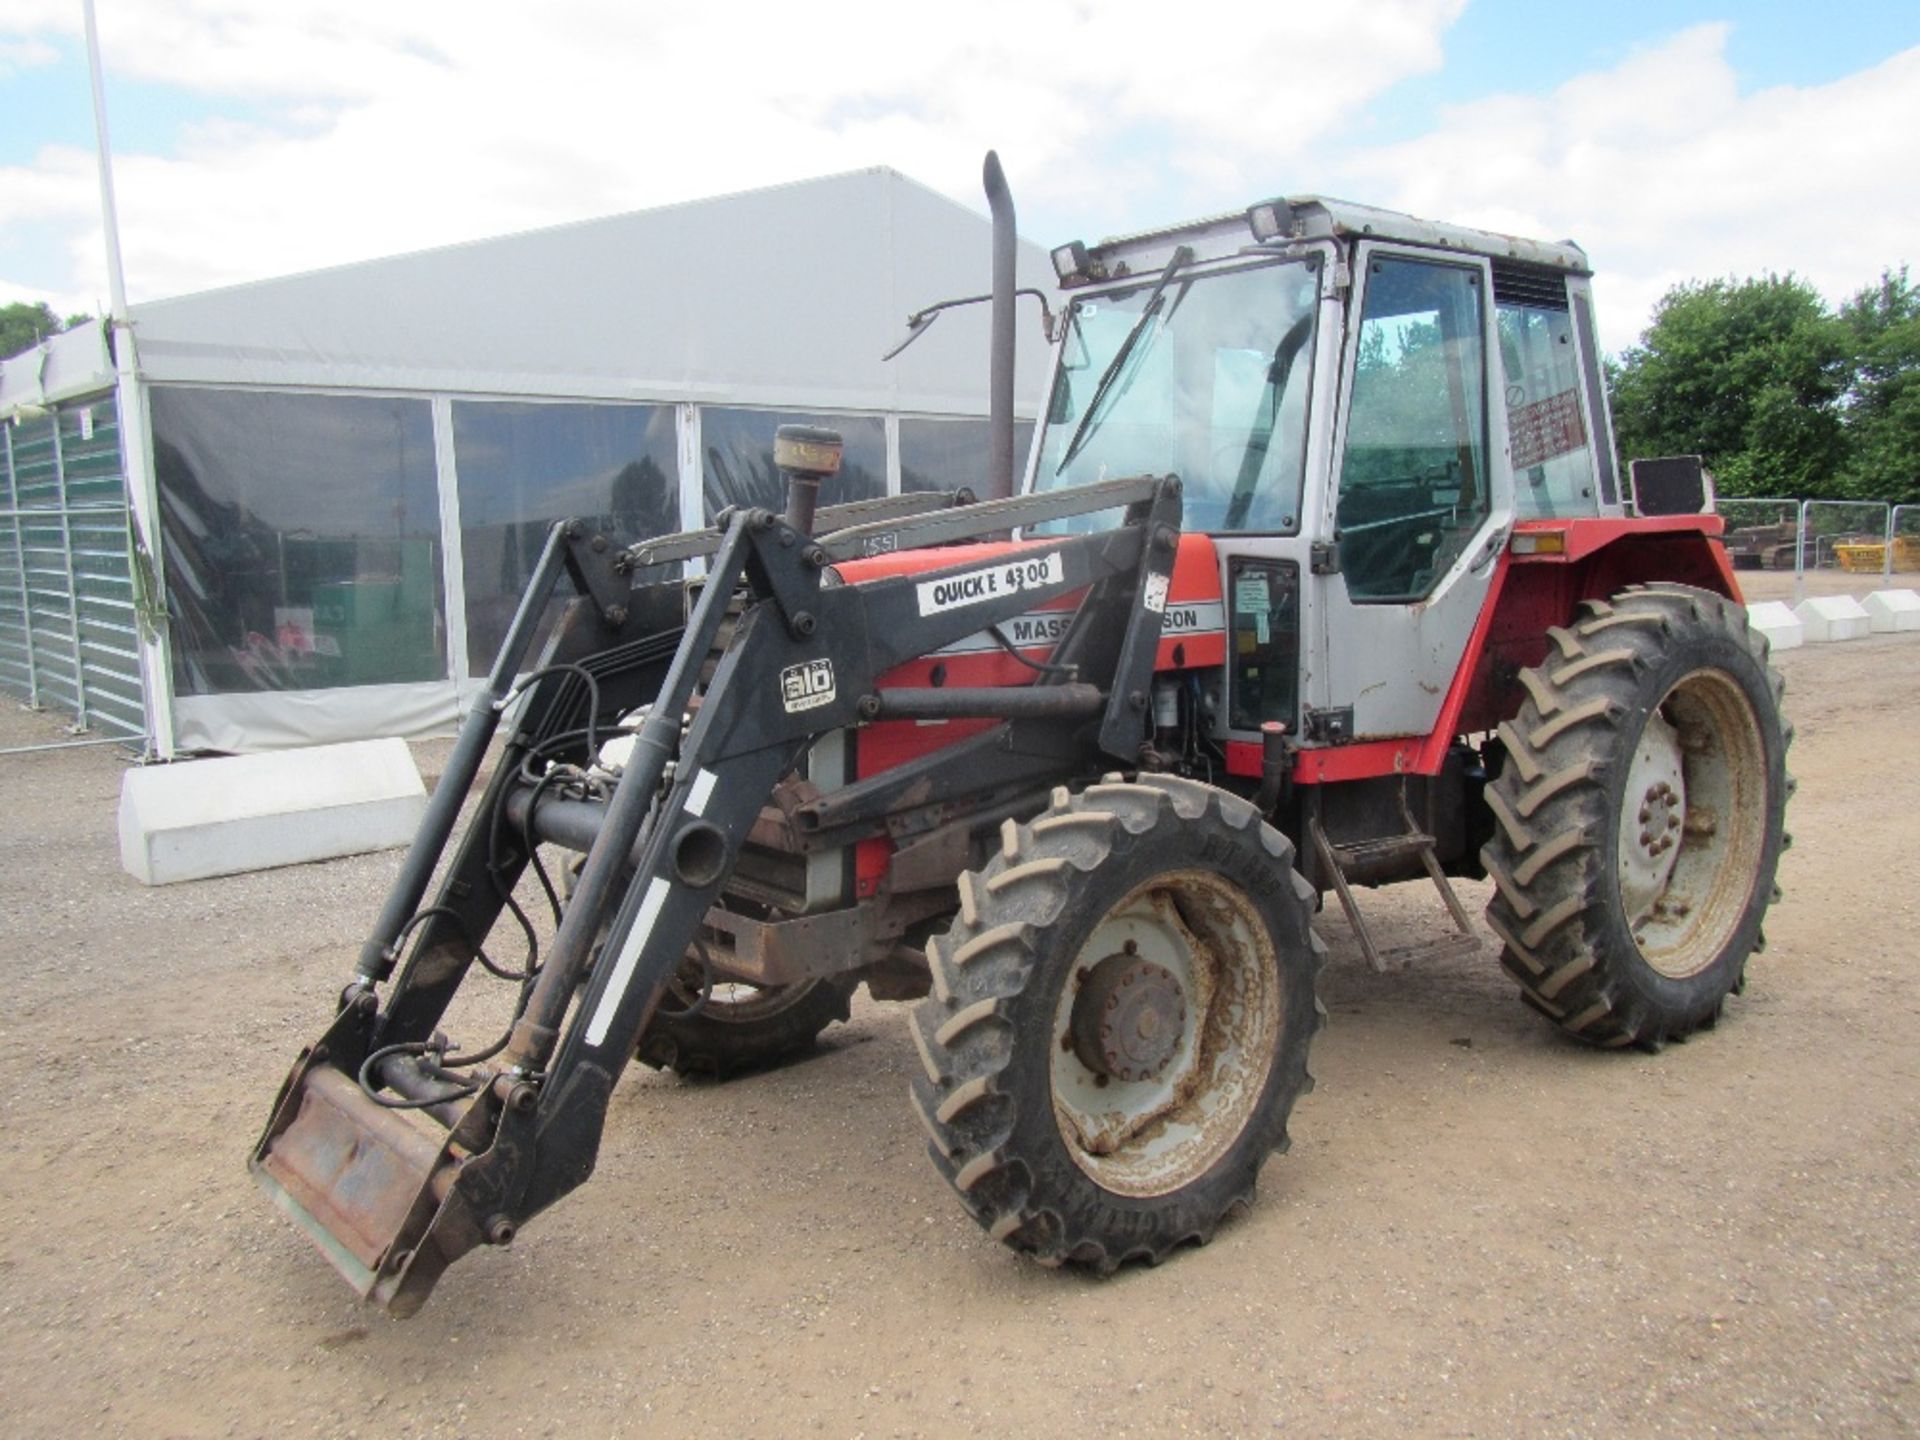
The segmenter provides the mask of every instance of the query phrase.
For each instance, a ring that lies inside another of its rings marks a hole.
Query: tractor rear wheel
[[[1139,784],[1101,783],[1075,796],[1061,786],[1044,816],[1003,826],[1001,853],[960,880],[961,908],[948,933],[928,945],[933,991],[915,1010],[912,1029],[925,1070],[911,1085],[937,1167],[992,1236],[1047,1263],[1081,1262],[1105,1271],[1136,1257],[1155,1264],[1179,1243],[1208,1241],[1223,1216],[1250,1203],[1260,1163],[1287,1143],[1286,1122],[1296,1098],[1308,1088],[1307,1047],[1321,1016],[1314,984],[1323,949],[1308,925],[1313,893],[1294,870],[1292,847],[1243,800],[1194,781],[1144,775]]]
[[[1791,781],[1784,766],[1791,733],[1781,714],[1782,681],[1768,666],[1766,642],[1748,627],[1743,607],[1710,592],[1677,585],[1634,587],[1605,602],[1590,600],[1577,624],[1551,630],[1548,659],[1520,676],[1528,697],[1515,717],[1499,728],[1505,764],[1486,792],[1496,825],[1481,858],[1496,887],[1486,918],[1505,944],[1504,966],[1521,985],[1523,999],[1564,1031],[1592,1044],[1654,1048],[1716,1022],[1729,992],[1741,989],[1748,956],[1763,945],[1761,924],[1772,899]]]

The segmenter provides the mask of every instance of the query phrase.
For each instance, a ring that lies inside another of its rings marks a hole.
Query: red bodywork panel
[[[1181,537],[1170,582],[1156,669],[1219,667],[1225,663],[1226,647],[1218,562],[1210,536],[1188,533]],[[1019,686],[1033,683],[1038,673],[1011,657],[982,631],[930,655],[907,662],[877,677],[880,687],[931,687],[939,670],[940,684],[957,687]],[[992,727],[992,719],[934,721],[881,721],[856,732],[853,778],[865,778]],[[1047,545],[1047,540],[1028,540],[897,552],[838,563],[834,568],[845,582],[858,583],[979,561]],[[1022,653],[1037,661],[1047,660],[1085,592],[1076,590],[1001,626]],[[884,877],[892,844],[882,837],[859,843],[855,863],[858,894],[874,894]]]
[[[1741,600],[1735,575],[1718,538],[1724,525],[1719,516],[1696,515],[1624,519],[1603,518],[1521,521],[1515,535],[1564,535],[1561,553],[1515,555],[1510,548],[1498,558],[1485,604],[1431,734],[1300,750],[1294,776],[1297,783],[1326,783],[1404,773],[1437,774],[1456,736],[1490,731],[1520,707],[1519,671],[1545,658],[1548,627],[1570,623],[1582,600],[1605,597],[1638,582],[1661,580],[1689,584]],[[1261,774],[1261,749],[1256,743],[1229,742],[1228,772],[1252,777]]]

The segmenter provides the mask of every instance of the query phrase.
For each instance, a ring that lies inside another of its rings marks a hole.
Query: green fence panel
[[[51,413],[5,427],[4,490],[0,490],[0,690],[31,704],[67,712],[79,727],[138,738],[146,728],[128,537],[128,505],[115,400],[105,395],[63,405]]]

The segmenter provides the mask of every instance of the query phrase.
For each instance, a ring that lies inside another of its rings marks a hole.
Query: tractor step
[[[1361,914],[1347,874],[1365,864],[1417,855],[1440,895],[1461,937],[1477,946],[1478,940],[1466,911],[1455,894],[1436,855],[1434,837],[1418,829],[1402,792],[1400,804],[1408,831],[1352,844],[1336,845],[1328,837],[1317,816],[1309,820],[1309,833],[1317,854],[1332,883],[1343,910],[1372,969],[1382,973],[1396,960],[1410,959],[1424,947],[1416,944],[1382,952],[1375,942]]]
[[[1331,848],[1343,871],[1358,869],[1369,864],[1392,860],[1430,850],[1435,842],[1433,837],[1424,833],[1414,832],[1406,834],[1384,837],[1353,844],[1333,844]]]

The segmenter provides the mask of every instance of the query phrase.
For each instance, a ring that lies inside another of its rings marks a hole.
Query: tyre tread
[[[1794,734],[1777,712],[1785,682],[1769,665],[1766,641],[1748,626],[1744,608],[1714,593],[1668,582],[1630,587],[1608,600],[1584,600],[1574,624],[1549,628],[1547,658],[1519,675],[1524,698],[1518,712],[1496,729],[1508,762],[1484,793],[1495,824],[1480,860],[1494,883],[1485,918],[1504,946],[1502,962],[1528,1005],[1580,1040],[1602,1046],[1654,1048],[1717,1022],[1725,996],[1715,996],[1686,1014],[1661,1014],[1621,979],[1598,931],[1602,872],[1612,859],[1599,854],[1600,838],[1608,833],[1609,746],[1625,732],[1644,673],[1682,632],[1715,632],[1736,642],[1762,669],[1785,751]],[[1730,977],[1734,994],[1744,985],[1744,956]]]
[[[1037,968],[1037,949],[1047,925],[1068,904],[1072,885],[1153,828],[1216,824],[1238,832],[1259,825],[1259,844],[1285,876],[1307,938],[1305,962],[1316,976],[1326,951],[1305,921],[1313,890],[1298,874],[1291,843],[1261,822],[1253,806],[1213,787],[1176,777],[1149,775],[1134,783],[1106,779],[1076,794],[1056,791],[1046,812],[1028,823],[1006,822],[998,855],[960,883],[961,907],[946,936],[927,945],[934,990],[913,1017],[913,1036],[922,1072],[910,1083],[914,1108],[929,1137],[929,1154],[977,1222],[993,1237],[1047,1265],[1075,1262],[1105,1274],[1129,1260],[1157,1264],[1182,1243],[1206,1243],[1223,1217],[1250,1205],[1258,1159],[1287,1147],[1286,1121],[1296,1098],[1312,1088],[1304,1043],[1284,1050],[1276,1063],[1298,1069],[1284,1079],[1280,1097],[1253,1147],[1247,1175],[1230,1177],[1216,1206],[1205,1213],[1169,1219],[1146,1239],[1117,1247],[1098,1234],[1076,1232],[1076,1222],[1034,1193],[1033,1168],[1014,1151],[1017,1097],[1007,1082],[1014,1040],[1011,1010]],[[1305,1034],[1324,1025],[1325,1012],[1316,994]]]

